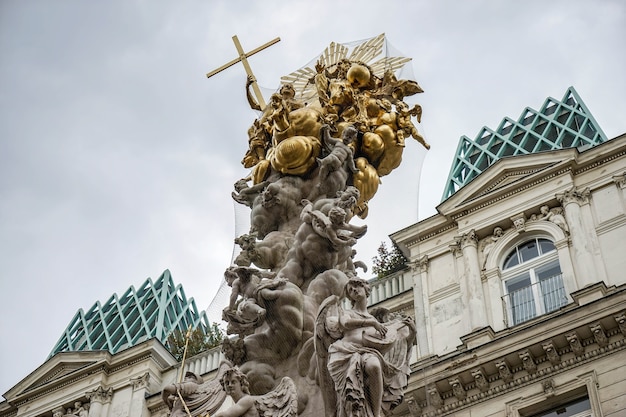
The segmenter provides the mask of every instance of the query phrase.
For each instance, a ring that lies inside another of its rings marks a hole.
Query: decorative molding
[[[489,206],[523,192],[529,189],[533,188],[539,184],[546,182],[560,175],[571,171],[570,167],[568,166],[551,173],[538,178],[539,179],[523,185],[515,189],[497,196],[487,201],[462,211],[451,216],[452,219],[454,220]],[[466,201],[473,201],[471,199]]]
[[[576,203],[581,206],[590,202],[591,196],[591,192],[588,187],[581,190],[577,190],[574,186],[573,188],[565,192],[556,194],[557,200],[563,205],[571,203]]]
[[[601,159],[597,159],[593,161],[593,163],[588,164],[584,166],[573,169],[572,171],[574,175],[578,175],[594,168],[599,167],[608,162],[621,158],[626,155],[626,150],[622,150],[622,151],[609,155]]]
[[[617,187],[619,187],[621,189],[626,189],[626,171],[622,174],[613,176],[612,178]]]
[[[514,195],[522,193],[529,189],[533,188],[540,184],[547,182],[563,174],[570,173],[577,175],[584,172],[606,163],[622,157],[626,155],[626,151],[622,151],[597,160],[590,164],[574,169],[571,164],[552,172],[542,176],[531,182],[522,185],[508,192],[495,196],[491,199],[455,214],[449,217],[454,220],[509,198]],[[417,241],[422,241],[427,239],[438,233],[434,233]],[[483,196],[481,195],[466,201],[470,201]],[[626,176],[626,171],[623,175]]]
[[[98,402],[103,404],[110,403],[113,395],[113,390],[111,387],[105,388],[102,386],[98,386],[97,388],[91,391],[85,393],[86,397],[91,402]]]
[[[428,255],[423,255],[422,257],[409,264],[411,268],[411,271],[414,272],[427,273],[429,268],[429,260]]]
[[[448,370],[458,368],[474,362],[479,358],[475,354],[471,356],[466,358],[454,361],[445,369]]]
[[[433,237],[446,232],[452,229],[458,228],[456,222],[451,222],[429,233],[423,235],[419,234],[417,238],[409,241],[406,244],[407,247],[411,247],[419,243],[427,240]]]
[[[463,400],[467,397],[467,393],[463,384],[458,376],[449,379],[448,381],[452,389],[454,395],[457,399],[458,400]]]
[[[570,333],[565,335],[565,336],[567,340],[570,345],[571,350],[576,356],[580,356],[584,355],[584,350],[585,350],[579,338],[578,334],[575,331]]]
[[[461,245],[459,238],[455,238],[455,242],[448,245],[448,247],[451,253],[457,258],[462,256]]]
[[[476,387],[483,393],[489,390],[489,382],[482,368],[478,368],[471,371],[471,374],[474,379]]]
[[[598,322],[589,326],[590,329],[596,342],[599,346],[603,348],[607,346],[609,341],[607,336],[600,322]]]
[[[88,371],[79,374],[70,379],[65,380],[61,383],[55,384],[51,384],[50,388],[45,389],[41,391],[35,393],[23,400],[15,402],[18,407],[29,401],[49,395],[49,394],[62,389],[67,386],[71,385],[79,381],[93,376],[101,373],[107,376],[111,373],[108,364],[103,363],[96,367]]]
[[[554,244],[557,250],[565,249],[566,248],[570,246],[571,241],[569,237],[569,236],[565,238],[554,242]]]
[[[551,167],[554,164],[550,164],[545,166],[530,168],[522,168],[506,172],[498,178],[485,188],[482,192],[478,194],[478,197],[485,195],[497,188],[501,188],[498,186],[504,182],[504,185],[508,185],[510,179],[518,180],[522,177],[534,174],[547,168]]]
[[[597,390],[598,386],[597,375],[593,371],[580,375],[572,375],[571,379],[561,382],[558,386],[554,383],[546,381],[542,381],[542,390],[536,392],[527,396],[518,397],[509,402],[505,403],[505,408],[504,412],[507,417],[520,417],[519,410],[523,409],[531,405],[540,403],[552,397],[571,392],[580,387],[586,387],[590,402],[592,414],[594,416],[603,416]]]
[[[150,378],[150,374],[147,372],[142,375],[142,376],[130,379],[132,387],[133,387],[133,391],[136,391],[143,388],[147,388]]]
[[[568,374],[576,367],[592,363],[600,358],[607,357],[626,349],[626,335],[620,338],[614,336],[623,334],[614,326],[609,335],[613,340],[605,347],[599,346],[591,335],[586,339],[581,339],[576,331],[565,332],[554,336],[549,340],[533,344],[517,352],[520,359],[532,358],[532,364],[511,367],[504,356],[497,359],[492,359],[470,369],[471,363],[478,359],[476,354],[466,360],[458,360],[438,372],[443,377],[422,387],[425,398],[419,405],[423,417],[437,417],[447,415],[453,415],[462,409],[469,409],[479,403],[491,400],[506,393],[514,392],[523,387],[539,383],[541,388],[537,394],[545,399],[571,390],[570,384],[587,384],[590,395],[597,399],[597,392],[589,384],[594,377],[593,372],[573,379],[571,382],[564,382],[556,376]],[[569,353],[569,349],[558,350],[553,340],[566,337],[574,355],[567,355],[563,352]],[[527,406],[527,398],[523,397],[507,404],[507,410],[518,410]],[[626,323],[626,310],[616,314],[609,315],[601,319],[603,322],[614,317],[619,325],[620,320]],[[550,344],[561,359],[558,364],[550,360],[548,352]],[[436,394],[443,401],[436,406],[431,400]],[[543,351],[545,355],[537,358],[532,356],[531,349],[535,352]],[[486,375],[486,370],[494,367],[498,370],[497,374]],[[588,324],[581,326],[581,334],[589,334],[585,329],[593,325]],[[450,386],[449,390],[442,392],[436,389],[437,386]],[[418,388],[409,393],[414,399],[418,398]],[[468,381],[471,375],[475,382],[463,385],[462,381]],[[466,398],[459,399],[463,394],[458,390],[462,385]],[[524,372],[530,368],[538,367],[537,372]],[[462,384],[455,390],[453,385],[457,382]],[[519,413],[510,413],[506,416],[519,416]],[[587,346],[586,353],[583,346]],[[585,375],[592,375],[590,379]],[[413,372],[417,370],[412,366]],[[561,381],[557,386],[556,381]],[[435,387],[435,393],[431,390]]]
[[[615,319],[622,334],[622,335],[626,336],[626,311],[624,311],[616,315],[614,315],[614,319]]]
[[[408,406],[409,412],[411,417],[417,417],[421,416],[421,407],[420,407],[418,402],[413,396],[409,396],[406,400]]]
[[[523,367],[529,374],[533,374],[537,372],[537,365],[535,360],[532,354],[529,349],[526,349],[526,350],[519,352],[519,356],[522,362]]]
[[[518,233],[521,232],[525,231],[525,227],[526,217],[524,213],[521,213],[509,218],[512,222],[514,227]]]
[[[610,232],[623,227],[626,222],[626,215],[622,213],[616,216],[597,225],[596,230],[596,234],[599,236],[606,233]]]
[[[506,361],[507,360],[502,359],[502,360],[497,361],[496,360],[495,365],[498,369],[499,375],[502,380],[506,383],[512,382],[513,378],[513,373],[512,373],[510,368]]]
[[[542,344],[542,347],[546,354],[547,359],[549,360],[552,365],[557,365],[561,362],[561,358],[558,351],[551,340]]]
[[[463,249],[468,246],[478,247],[478,239],[474,229],[473,229],[469,231],[469,232],[462,235],[458,238],[455,238],[455,240],[458,239],[458,243],[460,244],[461,249]]]
[[[432,292],[432,293],[428,298],[430,303],[434,303],[455,294],[460,294],[460,284],[457,282],[451,284],[436,290]]]
[[[556,385],[553,379],[548,379],[543,381],[542,380],[542,385],[543,391],[547,398],[553,397],[555,394]]]
[[[438,389],[435,384],[430,384],[426,389],[431,406],[432,405],[436,408],[440,408],[444,405],[444,401]]]

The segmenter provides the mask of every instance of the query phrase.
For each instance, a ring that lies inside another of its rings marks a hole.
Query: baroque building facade
[[[626,134],[585,150],[570,148],[501,159],[440,204],[436,215],[391,235],[410,261],[413,290],[413,304],[418,330],[418,358],[413,364],[405,415],[416,416],[570,416],[620,416],[626,412],[626,379],[622,369],[626,359],[626,261]]]

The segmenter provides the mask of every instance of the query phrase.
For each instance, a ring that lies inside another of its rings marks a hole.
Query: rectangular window
[[[584,397],[576,400],[564,405],[560,405],[539,413],[537,414],[533,414],[528,417],[593,417],[591,410],[591,405],[588,397]]]

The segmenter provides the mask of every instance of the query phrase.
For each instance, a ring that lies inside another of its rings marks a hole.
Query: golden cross
[[[239,55],[239,57],[206,74],[208,78],[240,62],[242,63],[248,76],[252,77],[252,87],[259,105],[264,109],[265,105],[262,95],[247,59],[247,58],[260,51],[280,41],[279,37],[247,53],[245,53],[236,35],[232,37],[232,38]]]

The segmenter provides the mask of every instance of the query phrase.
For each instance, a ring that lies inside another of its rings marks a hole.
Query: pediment
[[[97,361],[81,361],[79,362],[64,362],[59,364],[35,380],[26,388],[27,391],[31,389],[36,388],[57,380],[63,379],[67,376],[75,373],[86,367],[95,363]]]
[[[520,155],[500,159],[477,177],[458,191],[438,207],[444,213],[489,197],[500,195],[532,182],[540,181],[549,177],[549,173],[559,170],[562,166],[570,163],[576,153],[576,149],[566,149],[562,150],[526,155]]]
[[[467,197],[466,201],[470,201],[482,196],[499,190],[505,188],[511,184],[522,182],[523,179],[530,177],[554,165],[553,163],[548,163],[532,166],[510,167],[500,170],[500,172],[495,172],[494,175],[490,176],[484,184]]]
[[[5,394],[7,400],[20,396],[27,395],[31,392],[43,387],[49,387],[59,384],[63,384],[67,381],[75,378],[79,376],[83,373],[90,372],[95,367],[100,366],[107,361],[108,352],[100,351],[86,353],[84,352],[65,352],[59,353],[52,357],[21,381]]]

